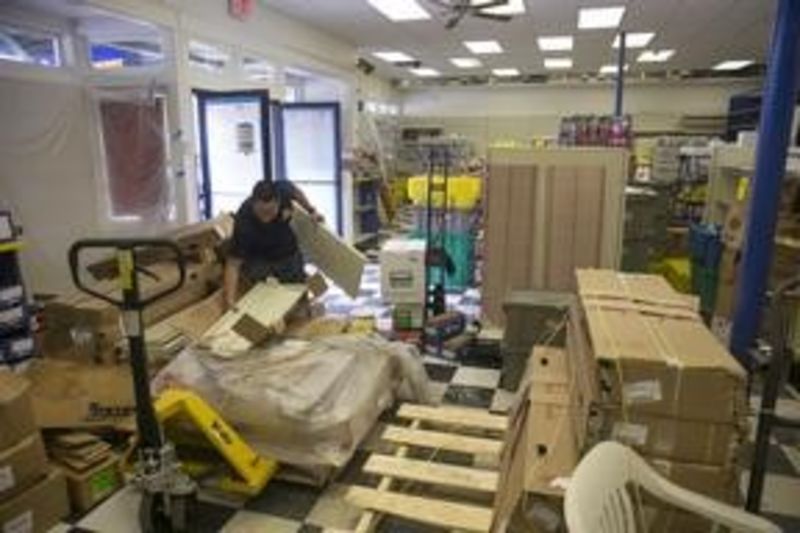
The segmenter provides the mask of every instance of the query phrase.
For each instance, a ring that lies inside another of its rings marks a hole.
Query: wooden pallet
[[[484,410],[445,406],[436,407],[410,404],[402,404],[396,414],[399,419],[407,421],[408,425],[393,424],[385,428],[380,440],[397,446],[393,455],[373,453],[364,464],[363,472],[381,476],[377,489],[351,485],[344,494],[347,501],[365,510],[355,530],[358,533],[364,533],[373,529],[383,515],[391,515],[443,528],[477,532],[488,532],[492,527],[493,511],[491,506],[479,505],[467,500],[464,493],[475,493],[493,497],[498,488],[499,474],[497,470],[484,469],[446,464],[436,460],[436,453],[431,460],[408,458],[413,449],[436,450],[497,457],[498,463],[508,422],[508,417],[492,414]],[[453,490],[453,497],[443,498],[410,493],[400,485]]]

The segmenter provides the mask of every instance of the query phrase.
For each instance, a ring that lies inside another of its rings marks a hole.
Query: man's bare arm
[[[224,302],[227,308],[234,307],[238,298],[240,270],[242,260],[236,257],[227,257],[225,265],[223,283],[223,294]]]

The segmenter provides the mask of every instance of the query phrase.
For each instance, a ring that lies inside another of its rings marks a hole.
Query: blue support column
[[[797,87],[800,34],[800,0],[779,0],[773,31],[770,56],[764,90],[756,151],[755,171],[751,185],[749,216],[740,270],[737,303],[734,315],[731,336],[731,351],[743,362],[747,362],[748,353],[758,333],[763,302],[774,249],[774,238],[781,185],[784,174]]]
[[[619,34],[619,48],[617,70],[617,75],[615,89],[615,99],[614,116],[622,118],[623,112],[623,94],[625,67],[626,45],[626,32],[622,30]]]

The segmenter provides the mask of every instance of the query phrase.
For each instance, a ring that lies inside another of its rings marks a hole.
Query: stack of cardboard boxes
[[[48,464],[43,442],[35,421],[30,395],[30,384],[24,379],[10,372],[0,370],[0,532],[27,532],[38,533],[48,531],[68,514],[67,491],[63,474]]]
[[[633,448],[671,480],[689,489],[726,502],[736,502],[739,473],[737,463],[740,447],[746,436],[746,372],[701,321],[696,309],[696,301],[674,291],[663,278],[650,275],[633,275],[601,270],[579,270],[577,274],[579,295],[585,319],[587,337],[596,361],[600,394],[589,425],[591,433],[596,440],[615,439]]]

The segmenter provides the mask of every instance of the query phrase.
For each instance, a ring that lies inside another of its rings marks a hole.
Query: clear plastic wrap
[[[406,344],[389,342],[374,334],[366,335],[343,335],[310,340],[286,340],[232,359],[223,360],[200,348],[189,347],[158,374],[153,385],[157,391],[171,385],[186,387],[199,394],[222,414],[257,451],[281,462],[303,466],[344,466],[374,424],[381,412],[392,404],[395,398],[421,403],[430,403],[429,383],[421,359],[415,349]]]

